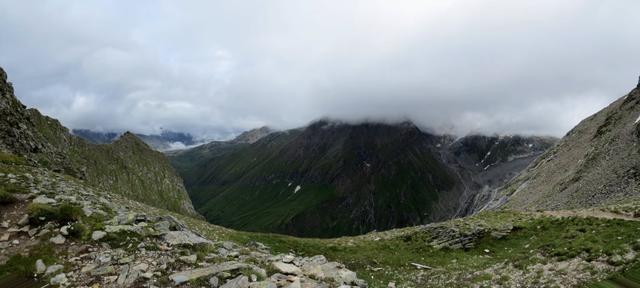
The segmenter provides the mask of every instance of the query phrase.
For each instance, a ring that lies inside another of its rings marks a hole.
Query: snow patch
[[[640,121],[640,116],[639,116],[634,123],[634,124],[638,124]]]
[[[301,190],[302,188],[299,184],[294,190],[294,194]]]

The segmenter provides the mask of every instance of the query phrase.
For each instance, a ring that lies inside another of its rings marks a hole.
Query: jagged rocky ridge
[[[496,198],[496,202],[507,202],[505,207],[530,210],[541,209],[563,209],[591,207],[640,198],[640,88],[636,88],[604,109],[584,120],[569,132],[558,144],[535,161],[520,175],[511,182]]]
[[[202,141],[197,141],[192,135],[185,133],[168,131],[164,131],[158,135],[151,135],[136,133],[134,134],[152,148],[158,151],[166,151],[182,149],[185,147],[192,146],[203,143]],[[84,129],[73,129],[70,133],[94,144],[109,144],[115,142],[123,133],[109,132],[101,132]]]
[[[232,242],[209,239],[192,230],[174,214],[142,204],[103,190],[87,186],[81,181],[43,169],[5,161],[0,163],[0,189],[12,191],[13,202],[0,202],[0,285],[13,285],[34,276],[37,281],[63,287],[163,287],[175,286],[190,287],[255,288],[274,287],[367,287],[366,283],[341,264],[328,261],[324,256],[302,257],[291,254],[272,254],[269,248],[257,242],[242,246]],[[4,269],[9,269],[17,278],[3,278]],[[35,275],[24,275],[22,269],[33,270]],[[1,159],[11,159],[3,153]]]
[[[125,133],[112,144],[106,145],[91,144],[73,135],[56,120],[43,115],[37,109],[28,109],[15,97],[12,85],[7,79],[6,73],[0,67],[0,150],[25,157],[32,165],[45,167],[53,171],[70,175],[82,179],[90,185],[124,195],[132,199],[173,211],[196,215],[182,181],[169,164],[163,154],[152,150],[132,133]]]
[[[304,128],[272,133],[254,143],[234,142],[215,142],[188,150],[169,153],[171,161],[183,178],[197,209],[212,223],[243,230],[284,233],[301,236],[317,236],[324,237],[350,235],[440,221],[469,214],[481,210],[498,188],[554,143],[553,138],[510,136],[471,136],[460,139],[424,132],[410,122],[395,124],[369,123],[351,124],[321,119]]]

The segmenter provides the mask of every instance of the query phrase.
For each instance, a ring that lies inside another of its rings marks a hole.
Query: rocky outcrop
[[[526,210],[547,209],[565,209],[589,207],[610,204],[640,197],[640,115],[640,89],[634,89],[627,95],[614,102],[604,109],[584,120],[569,132],[558,144],[535,161],[506,187],[499,196],[508,199],[506,207]]]
[[[115,194],[85,185],[81,182],[44,169],[20,165],[7,165],[0,162],[0,171],[12,171],[8,173],[0,173],[0,188],[10,184],[20,200],[10,205],[2,205],[0,211],[0,236],[0,268],[18,254],[27,255],[31,262],[24,268],[34,273],[39,281],[57,287],[166,287],[179,285],[179,287],[201,287],[208,284],[214,287],[344,287],[367,287],[366,283],[341,264],[327,261],[323,256],[303,257],[290,254],[273,254],[267,246],[257,242],[246,246],[231,242],[207,238],[190,229],[188,224],[170,215],[165,210],[155,209]]]
[[[88,143],[72,134],[55,119],[43,115],[34,109],[26,109],[15,96],[11,83],[7,81],[6,73],[0,67],[0,150],[21,156],[33,165],[45,167],[53,171],[66,174],[84,180],[90,185],[124,195],[132,199],[170,210],[197,216],[180,178],[169,164],[163,154],[152,150],[143,142],[133,134],[127,132],[111,145],[97,145]]]
[[[274,130],[266,126],[263,127],[254,129],[253,129],[242,133],[232,140],[231,141],[231,142],[236,143],[243,143],[252,144],[274,132],[276,132]]]

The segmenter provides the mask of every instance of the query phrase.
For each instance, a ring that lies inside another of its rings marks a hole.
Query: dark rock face
[[[2,151],[22,156],[35,165],[45,167],[53,171],[70,175],[83,180],[96,187],[124,195],[133,199],[162,208],[192,215],[196,215],[182,182],[163,155],[150,149],[146,144],[128,132],[111,145],[93,145],[73,135],[56,120],[41,114],[36,109],[26,109],[13,94],[13,87],[7,80],[5,72],[0,70],[0,147]]]
[[[171,155],[170,159],[183,177],[197,209],[212,223],[240,229],[284,233],[295,235],[325,237],[360,234],[375,230],[383,230],[439,221],[469,214],[481,209],[490,199],[491,193],[553,143],[528,137],[469,136],[455,141],[452,137],[435,135],[423,132],[411,123],[389,124],[374,123],[352,124],[323,120],[301,129],[272,133],[254,143],[217,142]],[[481,192],[487,195],[480,197]]]
[[[0,124],[0,149],[7,151],[14,151],[22,153],[33,153],[45,150],[47,147],[35,133],[30,128],[33,124],[29,116],[25,106],[20,103],[13,95],[14,91],[12,84],[8,81],[6,72],[0,67],[0,116],[2,120]]]

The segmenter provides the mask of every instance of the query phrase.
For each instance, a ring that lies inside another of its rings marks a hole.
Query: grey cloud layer
[[[281,129],[295,127],[324,116],[351,120],[366,119],[412,119],[420,125],[458,134],[473,132],[526,133],[561,135],[582,119],[629,90],[640,72],[640,40],[638,36],[640,1],[264,1],[0,1],[0,64],[8,71],[19,95],[27,105],[33,106],[75,128],[156,132],[161,128],[190,132],[207,137],[224,137],[236,131],[267,124]]]

